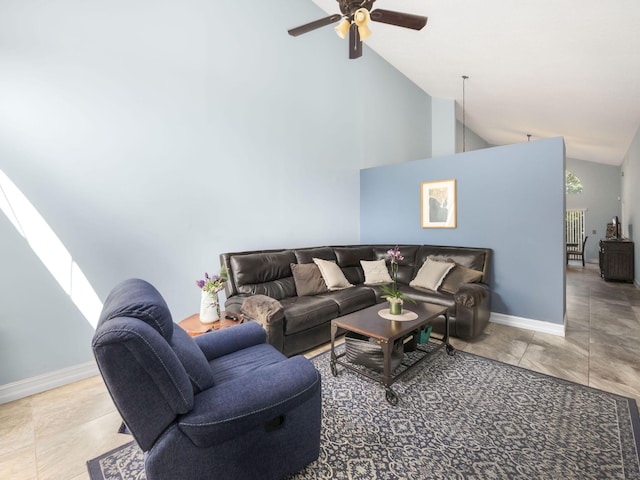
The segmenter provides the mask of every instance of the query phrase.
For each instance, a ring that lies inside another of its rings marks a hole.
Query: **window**
[[[582,194],[584,189],[581,180],[568,170],[565,170],[565,194]]]
[[[571,209],[566,211],[565,225],[566,231],[566,243],[575,243],[581,245],[584,237],[585,213],[585,209]]]

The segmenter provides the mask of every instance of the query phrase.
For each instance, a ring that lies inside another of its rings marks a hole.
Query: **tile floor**
[[[640,289],[628,284],[603,282],[599,277],[596,265],[590,264],[584,269],[577,263],[570,263],[567,272],[567,334],[565,338],[490,323],[483,336],[471,343],[452,339],[455,348],[634,398],[640,402]],[[121,421],[99,376],[82,381],[0,406],[0,478],[8,480],[88,480],[85,461],[129,441],[131,437],[116,433]],[[313,355],[324,348],[308,353]]]

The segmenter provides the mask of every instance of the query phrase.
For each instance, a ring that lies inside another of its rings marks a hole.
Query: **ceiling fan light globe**
[[[360,8],[354,12],[354,22],[358,27],[358,32],[360,40],[364,40],[369,37],[372,33],[368,26],[370,19],[370,14],[368,10],[364,8]]]
[[[370,14],[368,10],[364,8],[360,8],[354,12],[354,23],[359,26],[363,24],[365,24],[370,21]]]
[[[336,33],[341,39],[345,39],[349,31],[351,23],[350,22],[347,18],[344,18],[335,28]]]
[[[368,26],[365,24],[363,25],[358,27],[358,31],[360,39],[360,40],[364,40],[369,37],[372,33]]]

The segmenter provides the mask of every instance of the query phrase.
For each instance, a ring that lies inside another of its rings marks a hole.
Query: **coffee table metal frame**
[[[449,355],[453,355],[455,351],[453,346],[449,342],[449,317],[447,307],[428,303],[419,303],[406,308],[418,314],[418,319],[410,321],[404,321],[388,320],[379,316],[378,311],[384,308],[384,304],[378,304],[331,321],[331,339],[330,364],[333,377],[338,375],[337,364],[382,384],[385,388],[385,398],[391,405],[397,405],[399,398],[397,393],[391,388],[392,384],[423,361],[444,347]],[[383,358],[383,369],[382,374],[376,374],[341,359],[347,352],[336,354],[335,347],[335,339],[339,329],[358,333],[375,339],[381,347]],[[426,326],[441,315],[445,317],[445,334],[441,337],[431,335],[431,339],[435,340],[438,344],[432,351],[416,346],[416,350],[423,353],[417,360],[410,364],[402,363],[406,368],[393,377],[391,369],[391,353],[396,340],[406,338],[414,332]]]

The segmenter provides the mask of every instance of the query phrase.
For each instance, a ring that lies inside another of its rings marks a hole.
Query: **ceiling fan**
[[[336,14],[287,30],[290,35],[297,36],[334,23],[342,19],[339,25],[335,27],[336,32],[343,40],[349,31],[349,59],[355,59],[362,56],[362,40],[366,39],[371,33],[368,24],[370,20],[378,22],[417,30],[421,30],[427,23],[427,17],[381,9],[371,10],[375,0],[337,0],[342,14]]]

